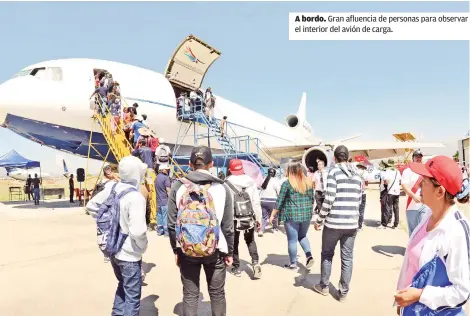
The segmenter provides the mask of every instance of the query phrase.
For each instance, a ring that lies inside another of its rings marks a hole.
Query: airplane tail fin
[[[5,167],[5,168],[8,174],[9,173],[13,171],[17,169],[14,167]]]
[[[63,159],[63,163],[64,173],[69,173],[65,160],[66,159]]]
[[[306,92],[303,92],[301,100],[297,113],[297,117],[299,121],[300,124],[304,124],[302,123],[305,122],[306,118]]]

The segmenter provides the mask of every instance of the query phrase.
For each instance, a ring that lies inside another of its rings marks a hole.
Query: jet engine
[[[306,150],[302,158],[302,164],[307,167],[312,167],[314,172],[318,169],[317,164],[317,159],[322,160],[325,164],[326,169],[334,165],[334,154],[333,150],[329,147],[321,146],[315,146]]]
[[[299,119],[297,115],[290,115],[286,117],[286,125],[291,128],[296,128],[299,124]]]

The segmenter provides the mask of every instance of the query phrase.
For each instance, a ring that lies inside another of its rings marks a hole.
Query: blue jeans
[[[338,291],[341,296],[345,296],[349,290],[349,285],[352,277],[353,261],[353,251],[357,229],[332,229],[324,226],[322,236],[321,267],[321,275],[320,286],[323,288],[328,288],[331,271],[333,257],[335,253],[335,249],[338,242],[340,242],[341,260],[341,274]]]
[[[428,207],[424,205],[419,209],[417,210],[407,210],[406,213],[407,221],[408,225],[409,235],[410,237],[414,230],[418,225],[422,219],[426,212],[430,211]]]
[[[35,204],[39,204],[40,195],[40,191],[39,188],[34,188],[33,191]]]
[[[296,264],[297,260],[297,241],[299,242],[302,248],[305,253],[307,258],[312,257],[310,245],[307,235],[308,229],[310,225],[310,220],[308,221],[301,222],[285,221],[284,226],[286,231],[288,242],[288,251],[291,264]]]
[[[261,230],[260,232],[264,233],[264,232],[276,203],[276,199],[262,199],[261,201],[262,215],[262,221]],[[276,230],[278,229],[278,214],[274,217],[273,224],[273,229]]]
[[[167,223],[168,209],[168,205],[161,205],[163,206],[158,206],[157,211],[157,234],[160,235],[164,235],[169,236]]]
[[[119,282],[116,292],[111,316],[139,316],[142,283],[141,268],[142,261],[134,262],[130,262],[122,261],[112,257],[111,262],[116,277]]]

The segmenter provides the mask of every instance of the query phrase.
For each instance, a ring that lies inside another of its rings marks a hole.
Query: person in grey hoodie
[[[120,201],[120,227],[123,233],[128,235],[121,249],[115,256],[110,259],[118,284],[111,316],[125,315],[126,316],[139,316],[142,281],[142,255],[146,251],[148,242],[147,238],[146,211],[146,203],[145,199],[139,190],[143,178],[147,169],[147,165],[142,162],[138,157],[128,156],[121,159],[119,166],[119,175],[120,179],[115,188],[116,194],[132,187],[138,191],[127,193]],[[87,203],[86,207],[95,219],[101,203],[104,203],[110,194],[115,181],[108,181],[105,185],[104,189],[100,192]]]
[[[240,191],[244,188],[250,197],[251,202],[255,216],[255,227],[249,230],[243,231],[244,238],[248,248],[252,261],[252,265],[254,276],[258,280],[261,276],[261,267],[259,263],[259,257],[255,237],[255,229],[257,230],[261,227],[262,213],[260,199],[256,183],[250,176],[246,175],[243,169],[243,165],[241,159],[232,159],[229,163],[229,168],[230,176],[225,180],[233,185],[236,189]],[[240,235],[242,232],[235,229],[233,267],[230,272],[235,276],[239,277],[241,274],[239,267],[240,265],[238,248]],[[232,194],[236,194],[232,190]]]
[[[172,186],[169,197],[168,206],[168,228],[170,243],[174,253],[176,264],[180,269],[183,291],[183,316],[197,316],[200,287],[200,271],[202,265],[206,275],[213,316],[226,316],[225,284],[226,266],[232,265],[232,260],[234,245],[233,206],[232,196],[227,186],[223,181],[211,174],[209,170],[213,165],[211,150],[205,146],[193,147],[190,158],[190,167],[194,170],[184,177],[188,180],[199,185],[212,184],[208,190],[213,199],[216,215],[220,228],[219,240],[217,246],[218,250],[211,256],[200,258],[187,256],[183,253],[177,240],[176,229],[178,206],[186,188],[181,181],[176,181]]]

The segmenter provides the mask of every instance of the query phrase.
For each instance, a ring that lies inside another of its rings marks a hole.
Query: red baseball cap
[[[231,159],[229,163],[229,169],[231,174],[234,175],[240,175],[244,174],[244,172],[242,162],[240,159]]]
[[[463,179],[462,173],[459,167],[452,158],[445,156],[436,156],[424,164],[416,163],[414,162],[410,164],[410,169],[417,174],[431,178],[433,178],[447,190],[450,194],[455,195],[461,190]]]

